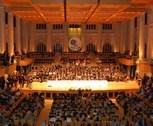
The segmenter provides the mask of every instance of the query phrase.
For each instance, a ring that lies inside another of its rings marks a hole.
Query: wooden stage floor
[[[95,88],[89,88],[94,92],[98,91],[96,92],[104,91],[102,92],[109,91],[114,91],[112,92],[117,91],[138,91],[139,89],[139,87],[136,81],[129,81],[127,82],[108,82],[108,85],[103,87],[104,86],[99,87],[93,86]],[[66,84],[62,83],[60,88],[60,86],[53,87],[49,87],[47,86],[47,82],[43,82],[41,83],[37,82],[33,82],[31,88],[26,87],[26,86],[25,84],[24,88],[20,89],[24,92],[50,92],[69,92],[70,87],[67,87]],[[94,82],[93,85],[95,85]]]

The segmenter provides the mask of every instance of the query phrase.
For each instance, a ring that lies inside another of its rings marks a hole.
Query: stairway
[[[46,126],[47,126],[47,122],[49,121],[49,116],[51,108],[51,106],[53,102],[53,100],[47,100],[46,98],[45,103],[45,107],[42,109],[38,119],[36,123],[36,126],[44,126],[42,124],[45,120],[46,122]]]

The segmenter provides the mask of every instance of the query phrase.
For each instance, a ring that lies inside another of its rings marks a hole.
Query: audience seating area
[[[0,93],[0,104],[1,108],[0,109],[3,111],[8,111],[23,94],[23,93],[20,92],[20,90],[15,91],[11,90],[4,90],[6,91],[2,90]]]
[[[91,94],[86,96],[82,96],[80,93],[76,94],[63,94],[54,97],[54,101],[51,108],[48,125],[51,126],[118,126],[149,126],[153,125],[153,109],[152,105],[147,104],[147,103],[132,93],[130,94],[124,92],[120,92],[116,98],[116,100],[119,105],[123,110],[124,114],[122,115],[120,114],[118,106],[111,101],[106,95],[95,94]]]
[[[5,116],[7,117],[3,119],[3,125],[20,126],[18,125],[23,126],[34,126],[36,123],[37,119],[39,116],[41,110],[44,106],[44,98],[40,95],[38,95],[28,94],[20,103],[16,108],[12,111],[10,116]]]
[[[81,62],[83,62],[85,59],[89,61],[88,57],[88,53],[80,52],[73,52],[71,53],[62,53],[61,56],[61,62],[63,63],[67,63],[67,62],[71,63],[75,62],[79,60]]]
[[[151,77],[151,78],[145,75],[144,76],[142,79],[142,84],[140,90],[141,88],[140,95],[146,99],[147,99],[147,101],[151,103],[153,106],[153,92],[152,94],[153,90],[153,77]]]
[[[115,59],[111,58],[113,59],[109,58],[103,59],[105,58],[100,59],[98,58],[96,62],[98,63],[96,64],[116,64],[116,59]]]
[[[124,111],[124,115],[130,117],[131,121],[132,119],[133,125],[137,126],[149,126],[153,125],[153,107],[149,105],[145,102],[139,98],[134,94],[126,94],[123,92],[121,93],[120,93],[116,99],[119,104],[123,109]]]
[[[69,63],[75,62],[79,60],[81,62],[83,62],[85,60],[89,63],[90,63],[89,54],[90,53],[82,52],[64,52],[60,53],[61,58],[60,59],[62,63],[64,63],[71,62]],[[28,54],[27,52],[27,57],[30,58],[31,58],[35,59],[34,63],[37,64],[48,64],[53,63],[56,56],[56,54],[55,53],[45,52],[41,53],[37,52],[29,52]],[[114,58],[118,58],[122,55],[120,53],[116,52],[117,53],[111,52],[109,53],[99,53],[95,54],[96,58],[100,59],[96,62],[99,63],[116,63],[116,59]]]
[[[37,64],[50,64],[54,62],[54,56],[55,54],[54,53],[46,52],[38,53],[40,52],[30,52],[28,53],[27,54],[28,58],[33,58],[34,59],[34,63]]]
[[[30,52],[28,53],[27,54],[28,58],[52,58],[55,54],[51,52],[41,52],[43,53],[39,52]]]
[[[54,53],[28,53],[27,56],[35,59],[35,64],[44,64],[46,65],[38,65],[36,73],[31,76],[18,72],[8,75],[7,81],[4,76],[0,78],[0,88],[2,88],[0,91],[0,124],[15,126],[23,126],[25,125],[32,126],[36,125],[36,122],[39,116],[41,110],[44,106],[44,99],[43,95],[33,94],[23,95],[19,89],[17,89],[17,83],[22,85],[20,87],[27,83],[27,85],[33,81],[59,80],[63,79],[68,80],[96,80],[105,79],[109,81],[124,81],[128,79],[127,75],[123,73],[115,73],[114,68],[116,61],[116,57],[123,57],[117,53],[97,53],[97,60],[99,60],[101,64],[95,67],[91,66],[85,66],[80,63],[75,65],[73,62],[77,63],[77,60],[79,60],[83,63],[84,60],[90,60],[87,53],[76,52],[78,53],[61,53],[61,62],[70,64],[66,64],[58,65],[52,64],[54,61]],[[114,95],[118,104],[124,110],[124,115],[121,115],[119,111],[119,107],[110,100],[107,95],[101,94],[86,93],[83,97],[81,93],[67,94],[60,93],[53,96],[53,103],[50,112],[48,125],[51,126],[113,126],[117,125],[122,126],[153,126],[153,77],[149,77],[145,75],[142,79],[142,84],[140,84],[140,92],[134,93],[130,93],[120,92],[117,97]],[[3,85],[7,82],[7,89]],[[47,66],[46,64],[51,64]]]
[[[1,89],[0,92],[0,125],[1,125],[5,118],[5,117],[9,115],[20,101],[20,100],[22,97],[23,95],[24,97],[23,92],[22,94],[20,90],[12,91],[14,90],[8,90],[8,89],[4,91],[4,90]]]
[[[53,102],[50,113],[48,125],[53,126],[97,126],[116,125],[114,124],[121,125],[132,126],[136,125],[149,126],[153,125],[153,118],[152,93],[152,85],[153,79],[145,75],[142,79],[142,84],[140,90],[137,94],[121,92],[116,98],[117,103],[120,105],[124,112],[124,115],[120,115],[119,108],[109,99],[107,95],[103,94],[87,94],[82,97],[82,93],[74,94],[61,94],[53,96]],[[14,126],[20,126],[18,125],[24,126],[25,124],[33,126],[36,124],[37,119],[39,116],[40,112],[44,105],[44,100],[43,95],[33,94],[29,94],[23,99],[14,108],[14,104],[24,95],[18,90],[14,91],[9,88],[6,90],[0,90],[0,107],[1,105],[0,114],[0,125],[3,121],[3,124],[9,124]],[[10,115],[6,116],[7,111],[12,109]],[[143,86],[144,93],[142,93],[142,88]]]
[[[66,125],[73,126],[99,126],[104,125],[104,126],[108,125],[112,126],[112,125],[121,123],[125,122],[128,123],[128,121],[123,118],[125,117],[120,117],[118,107],[109,99],[104,95],[96,94],[97,95],[92,95],[84,97],[83,97],[80,95],[63,95],[55,97],[51,109],[50,113],[49,118],[50,119],[48,123],[49,126],[68,126]]]
[[[50,64],[54,63],[54,59],[50,58],[52,59],[48,58],[50,59],[46,58],[39,58],[38,60],[38,58],[34,60],[34,64]]]

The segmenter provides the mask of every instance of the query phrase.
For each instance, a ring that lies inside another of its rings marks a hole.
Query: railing
[[[145,103],[151,107],[153,107],[153,103],[149,101],[143,96],[137,95],[139,94],[134,93],[134,95],[135,95],[140,99],[145,102]]]
[[[13,103],[13,106],[9,109],[10,110],[6,112],[6,116],[9,116],[11,113],[18,105],[25,97],[27,94],[26,93],[22,95],[17,101],[17,103],[16,101],[14,105]]]

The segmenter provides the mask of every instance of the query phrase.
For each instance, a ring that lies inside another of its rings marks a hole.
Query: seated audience
[[[93,126],[94,125],[100,125],[98,124],[104,125],[105,123],[108,125],[112,124],[112,120],[114,120],[114,125],[119,125],[119,114],[118,107],[110,100],[104,95],[97,94],[88,96],[70,95],[66,95],[62,94],[59,96],[54,97],[54,100],[51,109],[49,117],[49,126],[52,124],[59,124],[59,121],[63,126],[64,124],[69,125],[73,124],[76,126],[81,125],[85,125],[85,126],[89,125]]]
[[[136,95],[132,94],[126,94],[123,92],[121,93],[120,93],[116,99],[117,101],[123,109],[124,110],[124,114],[129,116],[135,125],[142,126],[153,125],[153,121],[151,119],[153,111],[152,107],[146,104],[143,100],[139,99]],[[125,104],[126,102],[126,106],[125,108]]]

